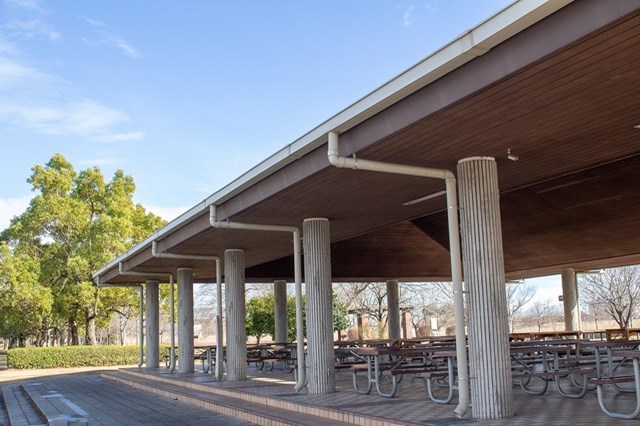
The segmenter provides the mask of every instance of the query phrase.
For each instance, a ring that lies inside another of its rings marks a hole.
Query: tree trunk
[[[72,316],[69,320],[69,326],[71,337],[71,344],[75,346],[80,345],[79,340],[78,329],[77,318],[73,317]]]
[[[94,345],[96,341],[96,331],[95,316],[87,309],[85,313],[86,329],[86,338],[85,345]]]
[[[60,344],[60,341],[61,331],[58,325],[56,325],[53,329],[53,334],[50,343],[51,347],[53,347]]]

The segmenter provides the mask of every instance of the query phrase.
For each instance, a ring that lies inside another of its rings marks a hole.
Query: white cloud
[[[40,10],[40,1],[38,0],[4,0],[8,3],[21,8],[35,10]]]
[[[144,136],[144,132],[140,130],[132,131],[123,131],[122,126],[127,124],[130,119],[125,112],[92,99],[70,99],[67,93],[72,92],[72,86],[67,82],[55,76],[24,65],[7,57],[0,56],[0,119],[23,128],[29,129],[42,134],[85,137],[95,141],[112,142],[120,142],[141,140]]]
[[[142,57],[141,53],[130,43],[121,36],[112,30],[110,26],[103,22],[89,17],[82,18],[89,24],[94,27],[101,37],[100,40],[96,41],[85,39],[86,42],[92,44],[102,44],[115,46],[124,52],[128,56],[132,58],[137,59]]]
[[[113,134],[103,135],[94,137],[93,140],[101,142],[112,143],[124,142],[133,141],[138,141],[144,139],[145,133],[141,131],[134,131],[129,133]]]
[[[0,199],[0,230],[6,229],[10,224],[11,219],[15,216],[22,214],[27,208],[32,197],[31,195],[26,195],[19,198],[14,198]]]
[[[60,40],[62,37],[60,33],[54,29],[47,23],[38,19],[31,19],[27,20],[13,20],[1,26],[3,29],[7,30],[13,36],[28,40],[35,39],[44,39],[55,42]]]
[[[34,69],[22,65],[14,61],[11,61],[6,58],[0,57],[0,89],[7,88],[20,83],[26,83],[30,85],[35,84],[41,84],[50,80],[49,76]]]
[[[112,35],[107,36],[107,40],[117,47],[124,51],[127,56],[137,59],[143,57],[136,48],[122,38],[116,35]]]
[[[120,156],[112,155],[103,156],[85,160],[82,160],[78,162],[79,165],[88,167],[101,166],[105,166],[121,164],[127,161]]]
[[[191,207],[179,206],[162,206],[152,205],[141,203],[148,211],[150,211],[164,219],[168,221],[171,221],[187,211]]]
[[[125,113],[92,100],[84,100],[65,103],[59,105],[39,106],[5,107],[4,110],[10,110],[19,120],[22,124],[44,134],[92,137],[92,136],[108,134],[114,126],[127,122],[129,118]]]
[[[19,50],[16,45],[0,37],[0,54],[14,54],[19,52]]]
[[[403,26],[407,28],[411,26],[416,19],[413,15],[413,5],[409,5],[409,6],[405,11],[403,15]]]

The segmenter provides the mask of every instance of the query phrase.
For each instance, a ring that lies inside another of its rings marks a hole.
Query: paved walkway
[[[65,375],[42,376],[36,379],[20,380],[18,376],[26,376],[26,372],[18,373],[14,371],[9,375],[5,370],[0,373],[5,380],[0,385],[17,387],[18,384],[28,384],[46,398],[65,404],[74,413],[74,417],[86,419],[89,425],[226,425],[234,426],[251,425],[249,423],[221,415],[170,399],[139,391],[131,387],[119,384],[113,381],[100,378],[98,372],[75,372],[75,374]],[[0,425],[8,424],[6,417],[0,416]],[[6,380],[11,375],[12,381]],[[36,372],[31,369],[31,375]]]

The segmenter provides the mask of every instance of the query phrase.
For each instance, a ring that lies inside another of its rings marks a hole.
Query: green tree
[[[53,300],[50,290],[39,284],[40,267],[37,259],[26,254],[15,255],[5,243],[0,243],[0,335],[10,340],[10,347],[14,347],[19,344],[24,345],[25,338],[36,335],[40,332],[43,321],[50,313]]]
[[[287,307],[288,337],[289,341],[294,342],[297,338],[296,315],[296,301],[295,296],[287,296]],[[306,298],[303,294],[302,300],[303,320],[303,328],[306,332]]]
[[[262,296],[255,296],[248,301],[246,309],[247,316],[246,321],[247,335],[255,337],[258,344],[260,343],[260,339],[265,335],[269,335],[273,336],[275,332],[274,295],[270,293]]]
[[[40,262],[40,283],[50,289],[53,296],[53,309],[43,328],[52,328],[55,342],[64,326],[70,327],[72,344],[79,344],[79,335],[83,326],[87,345],[95,343],[95,327],[108,323],[113,313],[130,304],[135,304],[135,292],[130,289],[105,289],[92,286],[91,273],[166,223],[159,217],[147,212],[142,206],[133,202],[135,188],[134,179],[118,169],[110,182],[105,182],[103,175],[97,167],[87,169],[78,173],[62,155],[56,153],[45,166],[35,165],[28,181],[36,194],[23,214],[13,219],[10,226],[2,235],[1,239],[9,242],[17,252],[37,257]]]
[[[333,293],[333,326],[334,331],[338,333],[338,340],[341,340],[341,332],[349,328],[348,315],[348,306],[340,300],[337,293]]]

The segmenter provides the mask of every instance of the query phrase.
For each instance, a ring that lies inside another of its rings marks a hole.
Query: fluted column
[[[573,268],[563,269],[561,275],[562,280],[563,302],[564,309],[565,331],[577,331],[581,330],[581,317],[579,303],[579,296],[575,272]]]
[[[400,314],[398,280],[387,280],[386,285],[387,291],[386,295],[387,299],[388,335],[389,339],[401,339]]]
[[[509,344],[508,338],[509,334],[506,295],[497,167],[494,159],[489,157],[474,157],[458,161],[458,172],[460,201],[461,235],[465,283],[467,291],[469,359],[472,417],[482,419],[495,419],[513,416],[512,391]]]
[[[288,328],[287,305],[287,282],[283,280],[276,280],[274,283],[274,306],[275,328],[275,333],[274,340],[278,343],[288,342]]]
[[[159,282],[150,280],[146,282],[146,368],[159,368]]]
[[[333,347],[332,289],[330,247],[330,233],[329,220],[325,218],[311,218],[305,220],[303,225],[304,245],[304,264],[306,292],[307,326],[308,380],[309,394],[324,394],[336,392]]]
[[[178,373],[189,373],[194,371],[194,314],[193,291],[193,272],[191,268],[180,268],[177,270],[178,284]]]
[[[243,249],[227,249],[224,255],[224,261],[226,301],[227,358],[226,362],[227,380],[232,381],[247,380],[246,321],[245,288],[245,255]]]

